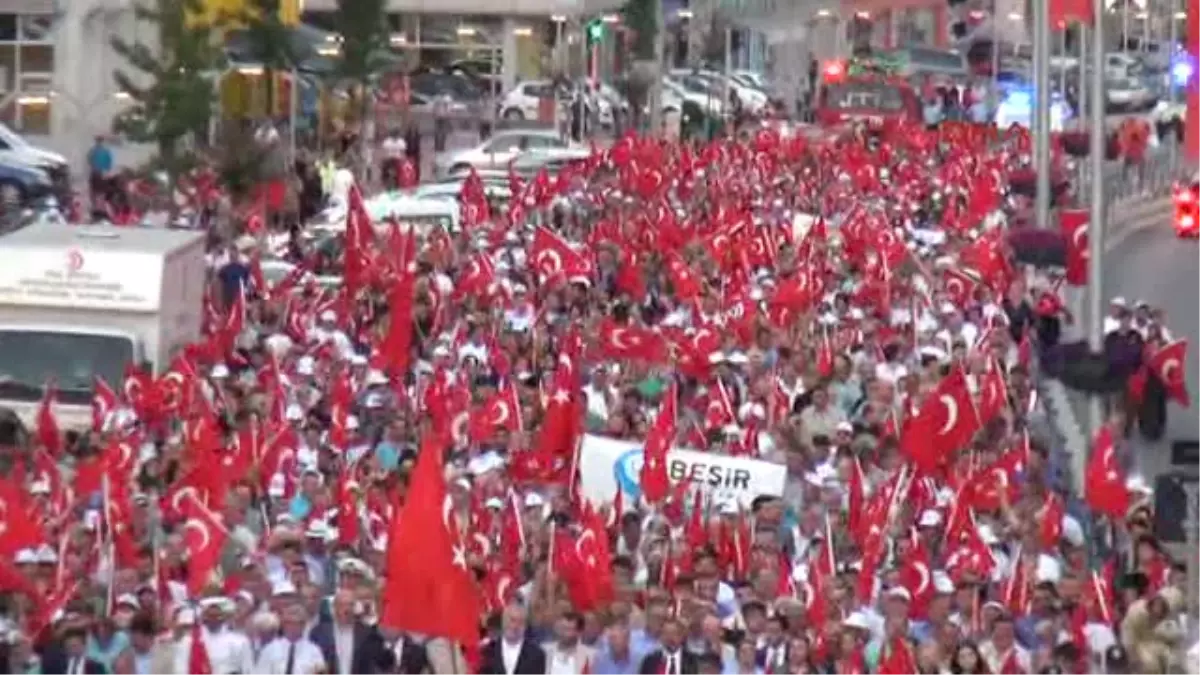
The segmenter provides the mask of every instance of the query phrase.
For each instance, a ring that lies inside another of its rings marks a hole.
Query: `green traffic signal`
[[[589,41],[598,41],[603,38],[604,30],[604,25],[602,20],[596,20],[588,24],[587,29],[587,34]]]

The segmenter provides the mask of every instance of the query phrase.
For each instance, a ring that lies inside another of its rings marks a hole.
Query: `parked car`
[[[683,101],[688,101],[700,107],[701,110],[714,117],[723,117],[726,107],[721,98],[721,92],[714,90],[713,83],[702,78],[691,76],[678,79],[663,76],[663,91],[669,91],[679,99],[681,106]],[[664,92],[664,102],[666,97]]]
[[[467,76],[460,74],[451,74],[428,71],[411,76],[411,91],[432,98],[447,96],[465,102],[475,102],[484,99],[487,94],[477,83]]]
[[[738,99],[747,112],[757,113],[766,108],[769,103],[769,98],[767,94],[758,88],[740,82],[731,76],[728,80],[729,89]],[[676,70],[671,73],[672,77],[682,80],[688,78],[696,78],[706,83],[713,93],[720,98],[724,97],[727,77],[722,73],[705,70],[698,71]]]
[[[18,164],[44,171],[49,177],[56,191],[64,191],[70,188],[69,164],[64,155],[35,146],[5,125],[0,122],[0,162],[11,164]]]
[[[0,208],[10,207],[53,194],[56,189],[56,184],[49,172],[42,168],[20,161],[15,161],[8,157],[0,156]]]
[[[569,143],[553,130],[529,129],[510,129],[496,132],[493,136],[474,147],[440,154],[434,158],[434,174],[439,177],[446,177],[469,171],[472,167],[478,170],[493,169],[504,169],[517,157],[527,153],[541,154],[548,159],[567,159],[587,157],[590,153],[589,148]]]
[[[539,119],[539,107],[543,99],[561,97],[554,83],[549,80],[530,80],[517,83],[514,87],[504,94],[498,104],[498,113],[502,119],[513,121]]]
[[[1109,108],[1123,110],[1136,111],[1152,109],[1157,102],[1157,97],[1151,87],[1142,78],[1124,77],[1109,79],[1106,83],[1107,104]]]

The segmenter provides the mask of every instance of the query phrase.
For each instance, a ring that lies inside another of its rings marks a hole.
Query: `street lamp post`
[[[1090,347],[1095,353],[1103,350],[1103,265],[1106,204],[1104,187],[1105,129],[1104,34],[1105,0],[1093,0],[1093,16],[1091,60],[1089,143],[1089,160],[1092,172],[1088,234],[1088,335]],[[1099,396],[1091,396],[1089,402],[1089,427],[1094,436],[1105,419]]]
[[[1051,201],[1050,184],[1050,136],[1051,132],[1050,115],[1051,88],[1050,77],[1051,28],[1050,23],[1049,0],[1033,0],[1035,96],[1034,145],[1034,164],[1036,171],[1036,223],[1039,228],[1049,227]]]

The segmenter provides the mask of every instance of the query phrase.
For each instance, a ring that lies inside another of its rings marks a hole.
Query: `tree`
[[[340,53],[334,76],[344,84],[357,89],[360,121],[364,121],[369,113],[370,93],[375,85],[377,77],[387,69],[391,62],[390,53],[390,31],[387,19],[387,0],[338,0],[333,24],[340,37]],[[366,142],[365,134],[359,133],[359,143]]]
[[[275,75],[279,72],[291,71],[312,55],[294,39],[294,29],[285,21],[281,11],[283,6],[282,0],[245,0],[242,10],[235,15],[223,18],[231,24],[240,27],[239,36],[243,41],[243,56],[262,68],[266,87],[265,103],[269,116],[276,109]]]
[[[659,30],[658,21],[658,8],[657,3],[661,0],[629,0],[623,10],[623,24],[633,31],[632,53],[635,59],[646,60],[655,58],[655,42]]]
[[[138,20],[158,26],[158,48],[139,42],[130,42],[115,36],[111,39],[112,49],[127,62],[131,71],[115,70],[114,77],[119,90],[130,98],[132,105],[114,121],[114,130],[137,142],[151,142],[157,145],[160,162],[173,181],[188,166],[194,156],[189,149],[204,146],[213,112],[214,100],[212,74],[222,66],[223,54],[215,38],[212,25],[194,25],[191,19],[201,12],[201,0],[150,0],[153,4],[134,7]]]

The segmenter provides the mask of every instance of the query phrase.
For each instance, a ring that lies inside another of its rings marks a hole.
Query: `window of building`
[[[53,96],[51,85],[53,79],[54,61],[53,35],[54,17],[46,14],[0,14],[0,119],[20,133],[49,134]]]
[[[17,39],[17,34],[18,16],[15,14],[9,14],[0,14],[0,41],[13,41]]]

